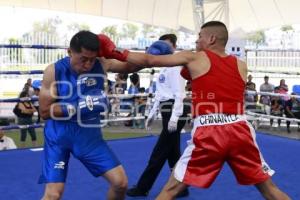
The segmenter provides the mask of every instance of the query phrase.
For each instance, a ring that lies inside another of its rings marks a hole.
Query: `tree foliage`
[[[118,35],[117,26],[115,25],[111,25],[113,26],[108,26],[102,29],[101,32],[102,33],[106,35],[116,41],[117,39],[118,41]]]
[[[253,42],[257,45],[259,45],[265,43],[266,39],[266,38],[265,34],[263,30],[260,30],[249,34],[247,37],[247,39]]]
[[[295,29],[290,25],[285,25],[281,27],[280,30],[284,32],[292,31]]]
[[[143,24],[141,32],[144,38],[152,37],[148,35],[150,34],[154,34],[155,29],[154,28],[152,25],[144,24]]]
[[[33,27],[33,32],[35,33],[39,33],[41,32],[46,33],[51,35],[55,35],[59,34],[57,32],[58,24],[59,26],[62,22],[62,21],[59,17],[55,17],[53,18],[49,18],[43,21],[40,21],[34,22]]]
[[[80,24],[76,22],[73,22],[67,26],[68,30],[74,33],[78,32],[82,30],[90,30],[90,29],[89,25],[85,24]]]
[[[139,29],[138,26],[135,25],[130,23],[125,23],[124,25],[123,23],[121,37],[124,38],[128,38],[135,39],[135,38],[137,34]]]

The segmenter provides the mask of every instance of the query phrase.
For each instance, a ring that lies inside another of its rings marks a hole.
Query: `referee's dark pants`
[[[173,107],[174,103],[174,100],[167,100],[169,101],[160,102],[160,109],[162,117],[162,130],[157,142],[153,150],[150,158],[146,167],[137,184],[137,188],[144,192],[148,192],[150,190],[166,161],[167,161],[171,170],[175,165],[179,159],[181,155],[180,146],[180,135],[181,131],[185,124],[187,120],[187,114],[188,110],[184,105],[184,110],[182,115],[178,121],[177,128],[177,132],[168,133],[168,123],[171,117]]]

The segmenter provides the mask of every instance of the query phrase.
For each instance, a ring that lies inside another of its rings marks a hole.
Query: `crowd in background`
[[[110,105],[108,111],[105,113],[107,118],[133,117],[140,116],[147,116],[147,114],[151,108],[154,99],[153,99],[156,89],[156,84],[154,80],[154,70],[152,70],[150,74],[149,88],[140,87],[140,77],[138,73],[126,74],[115,74],[115,79],[114,81],[107,79],[105,83],[105,92],[112,97],[110,97]],[[264,76],[264,83],[257,88],[256,84],[253,81],[252,75],[249,75],[246,85],[246,90],[251,92],[245,92],[245,98],[246,110],[257,113],[270,115],[274,116],[300,119],[300,99],[288,95],[289,88],[284,79],[281,79],[277,87],[269,81],[269,76]],[[39,106],[37,101],[23,101],[16,104],[13,112],[16,114],[18,125],[31,125],[40,123]],[[41,81],[37,80],[33,81],[29,78],[24,85],[22,90],[19,95],[19,98],[29,98],[33,99],[38,97],[41,85]],[[22,128],[20,131],[20,135],[21,147],[25,147],[25,143],[28,131],[31,138],[32,146],[36,146],[37,135],[34,128]],[[124,121],[124,125],[133,128],[137,128],[144,129],[145,120],[143,119],[136,120],[133,119]],[[286,128],[288,133],[291,133],[290,121],[286,121]],[[123,95],[121,94],[135,95],[139,96],[129,96],[121,98],[117,97],[113,97],[113,95]],[[280,96],[264,94],[259,94],[255,92],[264,92],[268,93],[281,94]],[[189,92],[191,87],[189,82],[186,83],[186,92]],[[274,125],[274,119],[269,119],[270,126],[272,129]],[[281,119],[276,119],[279,129],[281,126]],[[291,95],[299,95],[299,93],[292,92]],[[300,131],[300,123],[298,123],[298,131]],[[38,115],[33,119],[34,113]],[[108,122],[107,126],[111,126]],[[128,85],[128,78],[130,83]]]
[[[245,93],[246,110],[249,110],[257,113],[261,113],[274,116],[300,119],[300,102],[299,98],[287,96],[289,90],[288,86],[285,82],[285,79],[281,79],[278,86],[273,86],[275,85],[269,82],[269,77],[267,76],[264,77],[264,83],[259,86],[259,92],[265,93],[267,94],[262,94],[258,95],[257,93],[256,84],[251,80],[253,79],[252,75],[248,75],[248,80],[246,84],[246,89],[251,93]],[[290,125],[291,121],[286,121],[287,132],[289,133],[291,132]],[[270,118],[270,127],[273,127],[274,120]],[[277,119],[278,127],[282,126],[281,125],[281,119]],[[298,93],[292,92],[291,95],[299,95]],[[268,95],[268,93],[281,94],[279,95],[271,95],[273,94]],[[298,131],[300,131],[300,123],[298,123]]]

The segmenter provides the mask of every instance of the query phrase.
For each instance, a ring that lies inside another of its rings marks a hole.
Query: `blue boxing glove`
[[[172,46],[168,43],[164,41],[160,40],[159,40],[155,42],[147,49],[146,53],[148,54],[155,55],[164,55],[173,54],[173,50]]]
[[[97,89],[93,89],[91,90],[90,90],[84,94],[79,98],[78,102],[70,103],[65,103],[61,104],[62,111],[64,117],[68,117],[70,118],[76,114],[82,118],[83,119],[87,119],[99,116],[100,113],[108,109],[109,101],[106,95],[103,90]]]
[[[109,103],[108,99],[106,95],[103,90],[97,89],[93,89],[84,94],[83,98],[80,99],[78,103],[78,110],[80,111],[80,115],[83,117],[93,116],[98,115],[102,112],[106,111],[108,107]]]

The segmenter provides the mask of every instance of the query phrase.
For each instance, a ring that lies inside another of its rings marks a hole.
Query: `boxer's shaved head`
[[[202,25],[201,29],[205,29],[205,31],[209,34],[214,35],[216,38],[216,42],[224,46],[226,46],[228,39],[228,31],[224,23],[223,23],[219,21],[211,21]]]

